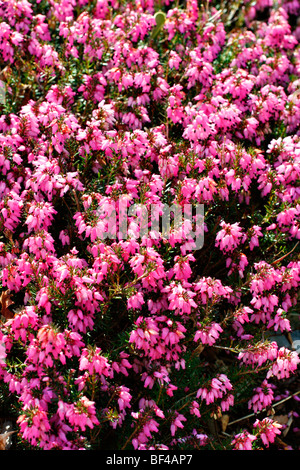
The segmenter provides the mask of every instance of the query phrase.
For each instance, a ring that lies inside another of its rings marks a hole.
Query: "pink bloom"
[[[195,259],[193,255],[190,254],[181,259],[179,256],[175,256],[174,260],[175,262],[174,266],[171,270],[170,275],[174,273],[177,280],[188,280],[192,273],[192,270],[189,264],[190,261],[195,261]]]
[[[179,66],[179,65],[182,60],[178,54],[174,51],[170,51],[170,57],[168,63],[170,68],[174,68],[178,70]]]
[[[281,347],[278,351],[278,353],[275,361],[269,370],[267,374],[267,378],[275,376],[279,379],[287,378],[291,376],[289,375],[294,372],[297,368],[300,361],[299,355],[295,351],[291,351],[284,347]]]
[[[266,447],[269,447],[269,443],[273,443],[275,439],[276,435],[280,434],[281,433],[280,428],[282,428],[282,425],[273,420],[269,418],[264,418],[262,421],[256,420],[254,424],[254,428],[257,428],[258,434],[258,435],[262,440]]]
[[[236,247],[245,241],[246,235],[242,233],[242,228],[240,227],[238,222],[233,224],[226,224],[224,221],[220,224],[223,229],[217,233],[215,245],[219,247],[222,251],[227,252],[233,251]]]
[[[203,344],[209,344],[211,347],[219,337],[220,333],[224,332],[223,331],[223,330],[219,324],[215,322],[214,322],[209,325],[202,326],[202,325],[198,323],[197,325],[199,329],[197,331],[194,337],[194,341],[198,341],[199,337]]]
[[[252,364],[252,368],[256,365],[260,366],[268,360],[272,361],[277,358],[278,351],[278,347],[276,342],[269,343],[260,343],[252,345],[250,344],[242,351],[239,354],[237,358],[246,364]]]
[[[63,245],[68,245],[70,244],[70,240],[69,236],[65,230],[62,230],[59,235],[59,239],[60,239]]]
[[[229,406],[232,406],[234,402],[234,397],[230,392],[233,388],[228,378],[225,374],[219,374],[218,376],[210,380],[205,387],[201,387],[197,392],[196,398],[201,398],[201,400],[205,400],[207,405],[208,405],[218,399],[221,399],[221,407],[223,411],[229,410]]]
[[[199,409],[199,404],[194,400],[191,404],[190,409],[190,413],[193,415],[197,416],[199,419],[201,416]]]
[[[170,301],[169,308],[176,311],[181,315],[185,313],[190,314],[193,307],[198,307],[193,298],[197,294],[183,287],[180,283],[176,284],[172,282],[168,289],[170,292],[168,295],[168,300]]]
[[[243,431],[235,436],[231,443],[233,446],[235,451],[236,450],[252,450],[252,442],[256,440],[258,438],[246,431]]]
[[[250,234],[251,238],[250,239],[250,250],[253,250],[255,246],[259,246],[258,236],[263,236],[260,226],[254,225],[251,227]]]
[[[117,388],[118,404],[120,411],[124,410],[124,409],[129,407],[130,408],[131,406],[130,401],[131,403],[132,395],[129,393],[129,389],[128,388],[124,386],[121,386]]]
[[[94,426],[100,424],[96,416],[96,411],[94,402],[87,399],[84,395],[76,404],[67,405],[66,408],[65,415],[68,419],[71,425],[75,426],[75,428],[79,427],[84,432],[87,426],[91,428],[91,430]]]
[[[249,401],[248,403],[248,407],[249,409],[253,409],[255,413],[264,409],[270,406],[273,400],[274,396],[273,391],[270,385],[267,381],[268,380],[264,380],[261,386],[256,388],[254,391],[255,393]]]
[[[223,297],[225,298],[229,298],[229,295],[234,291],[228,286],[224,286],[220,280],[209,277],[201,277],[194,285],[194,289],[197,294],[197,300],[201,301],[202,304],[206,304],[210,301],[213,302],[218,300]]]
[[[51,428],[46,411],[42,409],[39,405],[25,409],[24,410],[24,414],[20,415],[17,421],[20,427],[20,430],[24,439],[27,440],[34,446],[38,445],[39,442],[43,440],[47,440],[48,434]]]
[[[139,292],[138,292],[132,296],[128,299],[127,304],[128,309],[132,308],[133,309],[141,309],[142,305],[146,302],[144,302],[143,294]]]
[[[53,219],[54,214],[56,214],[56,211],[50,203],[46,202],[38,202],[40,203],[34,201],[30,206],[28,212],[28,216],[25,222],[28,226],[28,232],[33,230],[38,231],[42,229],[47,230]]]
[[[174,419],[173,417],[172,423],[170,427],[171,431],[171,435],[174,436],[176,432],[177,428],[184,428],[184,425],[181,423],[188,420],[181,414],[179,414],[176,410],[175,415]]]
[[[285,317],[285,312],[283,309],[279,308],[276,313],[273,319],[272,317],[268,325],[268,328],[273,328],[275,332],[279,329],[281,331],[291,331],[291,327],[289,319]]]
[[[88,371],[91,376],[97,373],[101,376],[109,377],[110,365],[108,359],[101,353],[101,349],[97,346],[94,350],[90,348],[84,348],[81,354],[79,366],[79,370]]]

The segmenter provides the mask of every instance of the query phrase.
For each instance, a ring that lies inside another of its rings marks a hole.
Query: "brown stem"
[[[227,427],[228,426],[232,425],[249,418],[256,416],[256,413],[252,413],[243,417],[233,421],[229,423],[228,423]],[[273,404],[272,405],[273,408],[279,405],[295,396],[299,395],[300,393],[300,391],[299,391]]]
[[[145,417],[146,419],[151,412],[153,410],[151,409],[144,415],[142,420],[134,430],[126,441],[124,445],[121,449],[122,451],[125,450],[125,449],[130,441],[131,441],[133,437],[137,432],[144,424],[145,422]]]
[[[274,265],[281,261],[293,252],[298,245],[299,243],[299,241],[298,241],[292,250],[288,253],[284,255],[278,259],[272,262],[271,265]]]

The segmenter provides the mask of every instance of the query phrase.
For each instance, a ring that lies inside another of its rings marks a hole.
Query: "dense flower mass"
[[[300,351],[278,344],[273,337],[292,332],[299,315],[300,262],[299,257],[300,225],[300,50],[300,0],[239,1],[117,0],[6,0],[0,3],[0,284],[1,306],[0,341],[0,407],[15,425],[14,445],[19,449],[123,449],[146,450],[229,449],[248,450],[275,446],[282,427],[271,415],[277,385],[297,376]],[[224,430],[224,415],[238,421],[252,410],[254,418],[243,428]],[[178,207],[186,216],[178,217]]]

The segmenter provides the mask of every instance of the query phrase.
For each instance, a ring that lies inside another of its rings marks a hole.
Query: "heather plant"
[[[281,386],[296,380],[300,354],[293,346],[280,346],[273,336],[292,333],[299,317],[300,161],[300,34],[296,19],[300,12],[299,0],[217,2],[161,0],[118,1],[114,0],[7,0],[0,5],[0,79],[6,95],[0,102],[0,265],[1,314],[0,335],[0,413],[12,421],[16,433],[13,438],[16,449],[97,449],[108,450],[265,449],[276,446],[283,427],[274,417],[273,406]],[[145,219],[154,207],[161,216],[164,207],[192,208],[195,214],[178,225],[171,216],[168,234]],[[204,206],[204,219],[200,227],[194,211]],[[192,235],[200,231],[205,241],[200,248]],[[240,423],[224,430],[225,417]],[[252,420],[241,420],[251,411]]]

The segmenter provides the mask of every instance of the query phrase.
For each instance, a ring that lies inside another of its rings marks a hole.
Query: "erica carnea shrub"
[[[0,257],[1,275],[0,382],[0,411],[14,422],[16,449],[265,449],[274,444],[282,428],[270,412],[279,384],[296,376],[299,357],[294,347],[282,347],[273,339],[276,334],[290,333],[299,314],[300,116],[300,58],[299,1],[275,0],[248,2],[141,0],[136,2],[109,0],[6,0],[0,3],[0,76],[2,88],[0,108]],[[198,248],[190,234],[198,227],[195,214],[179,229],[172,217],[167,235],[161,229],[142,232],[141,211],[149,215],[153,206],[160,212],[165,207],[195,208],[204,206],[204,244]],[[223,416],[235,421],[251,412],[253,419],[222,431]],[[120,237],[121,204],[125,208],[126,236]]]

